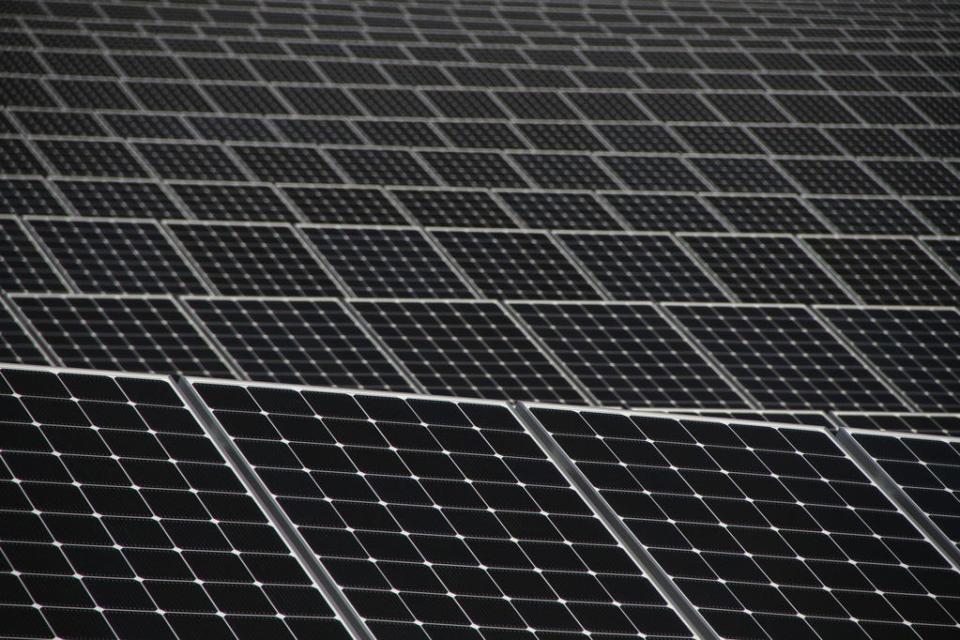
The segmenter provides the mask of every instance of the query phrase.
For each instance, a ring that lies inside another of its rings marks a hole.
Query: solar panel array
[[[657,638],[949,638],[960,630],[960,551],[957,546],[956,476],[960,455],[955,439],[861,430],[851,431],[717,417],[688,417],[551,404],[531,404],[303,386],[11,365],[0,367],[0,574],[7,637],[243,637],[418,638]]]
[[[477,0],[441,1],[237,0],[199,3],[6,0],[0,12],[0,363],[2,468],[0,560],[0,619],[17,618],[4,637],[163,637],[544,638],[946,638],[960,634],[956,566],[956,443],[960,430],[960,13],[952,1],[890,2]],[[606,406],[607,410],[543,408],[545,430],[514,402]],[[271,544],[229,533],[238,523],[281,533]],[[123,495],[133,514],[100,511],[93,495]],[[182,418],[190,415],[194,453],[179,457]],[[217,378],[190,388],[175,390],[163,375]],[[233,488],[200,486],[229,475]],[[122,372],[83,375],[56,367]],[[173,543],[160,554],[159,528]],[[614,411],[658,410],[663,417]]]

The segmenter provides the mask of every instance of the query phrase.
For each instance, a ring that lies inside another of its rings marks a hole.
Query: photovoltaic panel
[[[826,232],[827,228],[799,199],[787,197],[715,196],[705,199],[711,206],[733,225],[737,231],[752,233],[817,233]]]
[[[24,328],[12,314],[5,301],[0,298],[0,361],[5,362],[42,365],[49,364],[47,358],[40,350],[37,345]]]
[[[724,421],[531,405],[529,410],[661,566],[721,637],[779,639],[859,637],[864,638],[927,638],[952,636],[957,630],[957,572],[914,525],[821,428],[748,424]]]
[[[66,290],[66,286],[54,269],[27,234],[18,218],[12,217],[0,216],[0,289],[6,292],[60,292]]]
[[[697,235],[682,234],[680,239],[691,247],[701,261],[743,302],[845,303],[852,300],[843,290],[791,236]]]
[[[665,307],[709,354],[766,409],[861,410],[895,410],[904,408],[894,395],[806,308],[786,305],[690,305],[670,304]]]
[[[954,305],[960,301],[960,283],[954,280],[910,238],[868,237],[805,237],[804,241],[818,253],[832,270],[868,304],[881,305]]]
[[[207,293],[204,286],[154,221],[111,219],[83,220],[75,219],[30,217],[25,219],[81,293],[176,294]]]
[[[933,414],[834,412],[833,416],[844,426],[853,429],[866,429],[878,431],[889,431],[936,435],[960,436],[960,414]]]
[[[849,434],[873,459],[894,482],[940,530],[953,545],[960,547],[960,500],[957,477],[960,473],[960,439],[950,438],[856,431]]]
[[[651,304],[514,302],[510,306],[600,404],[620,406],[685,406],[696,404],[706,407],[743,407],[746,402],[721,376]]]
[[[506,407],[496,403],[321,389],[230,385],[215,381],[192,380],[192,384],[237,447],[377,638],[539,638],[560,640],[591,635],[616,640],[632,637],[693,637],[690,632]]]
[[[412,391],[410,384],[338,300],[318,298],[255,298],[185,297],[182,301],[250,379],[272,382],[315,384],[400,391]]]
[[[338,289],[319,263],[289,226],[280,224],[253,224],[231,223],[208,224],[194,223],[171,223],[168,227],[183,246],[189,256],[213,284],[219,293],[225,295],[338,295]]]
[[[232,378],[232,373],[195,327],[170,298],[158,296],[67,296],[19,294],[11,297],[12,302],[29,321],[65,366],[151,373],[191,373]]]
[[[818,311],[876,367],[922,411],[941,412],[960,412],[960,398],[957,393],[960,388],[960,314],[954,308],[870,307],[821,307]]]
[[[735,421],[740,422],[744,421],[765,422],[824,427],[831,429],[836,427],[823,412],[805,411],[760,411],[738,410],[696,409],[677,408],[679,409],[666,409],[667,412],[677,415],[681,414],[728,421]],[[637,410],[642,410],[641,406],[633,408]]]
[[[697,199],[688,195],[642,194],[625,194],[611,193],[604,196],[617,213],[627,222],[630,228],[639,231],[726,231],[723,222]]]
[[[346,284],[354,295],[362,297],[437,298],[471,297],[471,291],[430,242],[421,230],[407,227],[315,226],[302,226],[303,232],[334,271]]]
[[[0,455],[0,482],[4,497],[0,511],[0,560],[4,585],[4,635],[9,637],[124,638],[132,637],[237,639],[247,637],[349,639],[349,635],[321,595],[168,380],[163,378],[71,370],[20,368],[4,364],[0,369],[0,400],[3,404]]]
[[[729,301],[724,293],[669,234],[623,233],[558,232],[554,235],[584,266],[593,278],[598,281],[615,301]]]
[[[596,299],[601,295],[580,272],[547,233],[538,232],[432,229],[430,232],[485,295],[492,298],[589,299]]]
[[[582,396],[496,301],[390,300],[355,300],[350,303],[375,333],[429,393],[487,398],[510,399],[549,397],[562,401],[583,401]]]

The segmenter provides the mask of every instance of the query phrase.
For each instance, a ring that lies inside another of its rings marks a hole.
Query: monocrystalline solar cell
[[[743,302],[847,303],[851,298],[791,236],[685,235],[679,237],[691,247],[699,259]]]
[[[721,376],[653,306],[644,304],[568,303],[535,303],[515,302],[510,306],[600,404],[624,406],[687,406],[695,404],[706,407],[745,406],[744,400]]]
[[[319,298],[253,298],[187,297],[182,301],[248,377],[253,380],[274,382],[316,384],[400,391],[411,391],[411,386],[339,300]]]
[[[366,323],[429,393],[501,399],[552,397],[559,401],[581,402],[583,397],[496,301],[415,301],[357,300],[350,302]]]
[[[851,343],[921,411],[940,412],[959,412],[960,407],[960,314],[954,308],[866,307],[823,307],[818,309],[847,341]]]
[[[555,235],[616,301],[728,301],[727,297],[709,277],[669,234],[561,232]]]
[[[379,395],[306,388],[286,389],[193,381],[193,386],[317,557],[377,638],[570,638],[585,634],[601,637],[693,637],[684,624],[522,427],[506,405],[411,396]]]
[[[26,218],[27,222],[79,291],[85,293],[199,294],[206,293],[206,289],[165,235],[156,222],[108,219],[85,220],[58,218]]]
[[[786,305],[719,305],[715,306],[668,304],[668,310],[708,353],[766,409],[861,410],[894,410],[904,408],[894,395],[806,308]]]
[[[157,296],[66,296],[17,294],[10,299],[65,366],[152,373],[175,373],[232,377],[232,373],[197,329],[170,298]]]
[[[667,417],[663,414],[629,414],[533,405],[530,410],[631,531],[722,638],[784,639],[854,637],[875,639],[949,637],[957,629],[957,571],[823,429]]]
[[[4,523],[0,537],[4,569],[4,634],[12,637],[167,638],[236,638],[262,636],[287,639],[317,637],[345,640],[351,637],[249,493],[167,379],[73,370],[30,369],[5,365],[0,368],[0,401],[3,405],[2,485],[4,497],[0,513]]]
[[[317,260],[289,226],[280,224],[219,223],[215,224],[175,223],[168,227],[201,271],[213,284],[219,293],[226,295],[338,295],[338,289]]]
[[[438,298],[455,298],[472,297],[472,293],[420,229],[399,227],[320,226],[303,226],[302,230],[323,258],[357,297]]]
[[[513,232],[482,230],[458,230],[434,229],[430,232],[483,293],[486,297],[506,299],[597,299],[601,294],[579,271],[548,234],[541,232]]]

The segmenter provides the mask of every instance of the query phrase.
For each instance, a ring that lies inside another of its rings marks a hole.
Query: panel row
[[[588,635],[606,640],[704,638],[784,640],[854,637],[876,640],[946,640],[960,627],[955,489],[960,449],[958,440],[859,432],[836,437],[824,429],[542,405],[509,406],[494,402],[197,379],[174,384],[167,378],[2,365],[0,369],[0,577],[4,635],[18,637],[175,638],[241,640],[264,637],[381,640],[570,640]],[[843,437],[855,438],[873,457],[862,458]]]
[[[0,216],[0,284],[6,292],[58,292],[144,294],[206,294],[253,296],[337,296],[417,298],[465,298],[585,300],[605,298],[620,301],[726,301],[766,303],[910,305],[955,306],[960,300],[960,239],[952,237],[894,237],[701,234],[559,232],[340,225],[291,225],[276,223],[198,223],[119,219],[12,218]]]
[[[157,142],[135,142],[65,139],[42,139],[30,143],[14,137],[0,139],[0,171],[10,175],[123,178],[159,177],[165,180],[197,180],[243,182],[252,180],[275,183],[428,187],[580,189],[587,190],[662,191],[697,194],[708,191],[735,194],[770,194],[944,196],[960,196],[960,179],[956,175],[957,164],[928,160],[869,160],[861,162],[835,157],[824,159],[784,157],[768,160],[760,153],[751,157],[679,157],[662,152],[660,156],[609,153],[462,151],[380,149],[356,147],[327,148],[322,152],[313,146],[251,146]],[[39,149],[42,159],[30,147]]]
[[[450,110],[437,120],[429,113],[409,106],[411,98],[400,95],[377,96],[387,104],[365,118],[359,108],[314,118],[245,117],[241,116],[117,113],[96,114],[72,110],[12,110],[0,120],[0,133],[24,132],[39,141],[54,137],[192,140],[219,142],[276,143],[349,146],[416,147],[423,149],[491,149],[598,152],[685,153],[736,156],[762,155],[824,157],[835,156],[916,158],[922,155],[945,159],[960,157],[959,131],[939,125],[928,128],[901,126],[922,121],[917,118],[885,116],[894,123],[876,122],[885,119],[878,115],[871,124],[893,124],[899,127],[859,127],[851,117],[826,128],[811,122],[785,124],[787,119],[765,118],[766,126],[743,126],[752,119],[745,116],[720,123],[711,115],[699,114],[696,118],[665,112],[656,120],[701,122],[697,124],[654,124],[644,111],[605,95],[596,95],[596,106],[581,94],[569,101],[577,110],[560,103],[541,113],[548,100],[525,95],[528,112],[525,118],[495,110],[480,114]],[[484,119],[470,122],[459,119],[472,116]]]
[[[960,200],[947,198],[832,197],[767,195],[707,195],[571,191],[562,188],[547,190],[396,189],[332,186],[277,186],[270,184],[205,183],[176,181],[167,183],[132,179],[68,179],[38,180],[22,178],[0,180],[0,207],[5,213],[49,215],[75,214],[88,217],[194,218],[204,220],[258,221],[399,225],[414,223],[423,226],[584,230],[620,230],[693,232],[734,231],[743,232],[888,234],[960,233]]]
[[[169,297],[14,295],[6,317],[2,360],[45,364],[50,355],[65,366],[225,377],[237,374],[256,380],[396,390],[424,390],[430,393],[495,399],[598,403],[611,406],[791,410],[960,412],[960,314],[954,308],[886,307],[804,307],[796,305],[663,305],[587,302],[579,303],[377,299],[184,297],[179,303]]]

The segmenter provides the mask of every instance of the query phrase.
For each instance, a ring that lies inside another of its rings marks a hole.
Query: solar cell
[[[232,373],[202,335],[182,312],[171,298],[156,296],[68,296],[15,294],[10,300],[65,366],[154,373],[188,373],[232,378]]]
[[[689,630],[552,464],[504,404],[410,396],[368,394],[307,388],[283,389],[194,380],[193,387],[210,407],[232,443],[238,448],[376,637],[433,638],[566,638],[587,633],[605,637],[693,637]]]
[[[940,412],[960,412],[960,400],[956,391],[960,388],[960,313],[952,308],[872,307],[822,307],[817,310],[921,411]]]
[[[472,293],[421,230],[407,227],[315,226],[302,226],[302,230],[324,259],[355,295],[360,297],[443,298],[471,297]]]
[[[163,294],[206,293],[206,289],[164,234],[159,225],[153,221],[114,219],[81,220],[77,219],[32,217],[24,219],[61,267],[79,292],[88,293],[126,293]]]
[[[510,306],[600,404],[624,406],[684,406],[696,404],[706,407],[745,406],[744,400],[722,377],[652,305],[639,304],[513,302]]]
[[[372,330],[429,393],[500,399],[540,398],[549,397],[561,401],[582,401],[582,396],[496,301],[386,300],[355,300],[350,303]]]
[[[348,640],[349,634],[216,447],[166,378],[55,369],[22,368],[3,364],[0,370],[0,397],[3,403],[2,484],[4,496],[0,539],[4,568],[4,634],[13,637],[97,637],[236,638],[263,635],[279,638],[325,637]]]
[[[763,409],[864,410],[892,410],[904,408],[899,400],[806,308],[792,305],[684,305],[672,303],[664,306],[709,354],[713,356],[732,378],[740,382]]]
[[[339,290],[291,227],[280,224],[256,223],[171,223],[168,227],[200,270],[213,284],[219,293],[227,295],[336,295]]]
[[[514,299],[536,298],[541,299],[596,299],[601,295],[569,259],[548,233],[533,231],[513,231],[432,229],[430,232],[476,285],[484,295],[491,298]]]
[[[782,639],[843,637],[880,638],[948,637],[956,630],[956,571],[915,526],[821,428],[746,424],[724,421],[531,405],[528,409],[595,488],[638,542],[653,556],[721,637]]]

